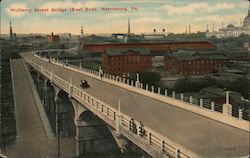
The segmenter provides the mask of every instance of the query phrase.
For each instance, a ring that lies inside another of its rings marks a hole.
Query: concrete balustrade
[[[191,95],[189,99],[190,104],[194,103],[193,102],[193,97]]]
[[[243,117],[243,109],[239,109],[239,118],[242,119]]]
[[[200,99],[200,107],[203,107],[203,99]]]
[[[214,111],[215,111],[215,103],[213,102],[211,102],[211,110]]]
[[[165,89],[165,96],[167,96],[168,92],[167,93],[167,89]]]
[[[184,99],[184,95],[185,94],[181,93],[181,101],[185,100]]]
[[[175,158],[179,158],[180,156],[180,150],[178,149],[176,149],[176,150],[175,154],[176,152]]]
[[[175,99],[175,91],[172,91],[172,98]]]
[[[154,93],[154,86],[151,86],[151,92]]]
[[[128,78],[127,80],[127,84],[128,86],[130,82]]]
[[[160,95],[161,90],[159,86],[158,89],[158,94]]]
[[[148,84],[146,84],[146,91],[148,91]]]

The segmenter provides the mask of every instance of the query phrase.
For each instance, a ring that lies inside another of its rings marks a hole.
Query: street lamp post
[[[58,121],[57,126],[57,131],[58,129],[57,133],[58,147],[58,158],[60,158],[60,130],[61,126],[60,128],[61,125],[60,120],[61,122],[60,116],[61,118],[61,113],[57,113],[58,117],[57,115],[57,123]]]

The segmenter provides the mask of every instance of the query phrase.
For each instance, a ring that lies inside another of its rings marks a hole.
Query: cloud
[[[202,22],[217,23],[221,23],[222,21],[226,24],[227,23],[237,23],[235,24],[239,23],[240,19],[243,19],[246,15],[243,13],[236,13],[238,14],[234,14],[220,15],[211,15],[200,17],[194,18],[194,21],[198,22]]]
[[[23,10],[31,9],[30,8],[27,3],[12,3],[14,4],[10,4],[9,7],[6,8],[6,12],[12,17],[19,17],[23,16],[27,14],[28,14],[30,13]],[[15,10],[12,10],[13,9]]]
[[[164,6],[159,9],[164,10],[166,11],[168,15],[174,15],[179,14],[177,15],[184,14],[192,14],[202,12],[206,12],[211,13],[220,10],[232,9],[235,8],[235,5],[230,3],[218,3],[214,5],[210,5],[209,3],[205,2],[199,2],[201,3],[196,3],[185,5],[179,6],[169,5],[169,4]]]

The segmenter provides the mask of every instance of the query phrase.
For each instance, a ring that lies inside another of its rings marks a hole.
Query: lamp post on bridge
[[[229,97],[230,90],[229,92],[226,88],[225,90],[226,92],[225,103],[223,105],[223,111],[222,109],[223,114],[229,115],[232,116],[232,105],[230,103],[230,95]]]

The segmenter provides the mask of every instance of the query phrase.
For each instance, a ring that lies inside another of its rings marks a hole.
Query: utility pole
[[[61,122],[60,124],[61,119],[60,116],[61,118],[61,113],[57,113],[58,117],[57,118],[58,123],[57,124],[57,131],[58,129],[57,133],[58,147],[58,158],[60,158],[60,134]]]

